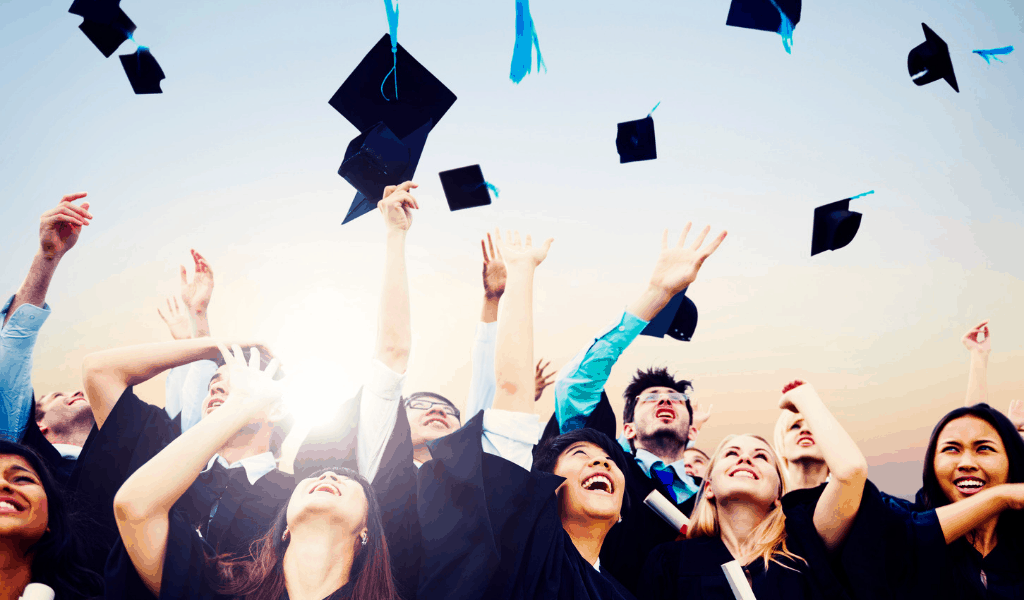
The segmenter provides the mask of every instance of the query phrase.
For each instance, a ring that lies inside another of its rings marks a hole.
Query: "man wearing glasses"
[[[603,331],[562,369],[554,385],[555,412],[560,434],[597,424],[590,417],[611,411],[604,389],[612,368],[623,352],[674,296],[691,285],[705,259],[715,251],[725,237],[725,231],[701,248],[710,228],[705,228],[693,244],[686,246],[684,241],[691,227],[687,223],[677,244],[669,246],[667,230],[662,236],[662,248],[647,288],[612,325]],[[638,371],[624,392],[623,433],[634,459],[634,466],[627,475],[627,492],[631,503],[642,502],[653,490],[661,493],[687,516],[692,511],[701,482],[686,473],[684,456],[693,428],[693,410],[689,396],[692,386],[689,381],[675,379],[664,367]],[[641,569],[648,553],[657,545],[675,539],[679,532],[666,524],[652,511],[645,511],[637,522],[622,523],[611,530],[602,548],[601,562],[615,578],[629,589],[636,591]]]
[[[418,467],[432,458],[425,443],[444,436],[460,428],[462,424],[460,411],[447,398],[431,392],[416,392],[404,400],[404,405],[410,429],[414,462]]]

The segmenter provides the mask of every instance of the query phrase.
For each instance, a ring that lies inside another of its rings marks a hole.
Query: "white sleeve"
[[[539,417],[535,414],[489,409],[484,412],[482,445],[485,452],[504,458],[528,470],[532,468],[533,456],[533,448],[539,441],[542,431]]]
[[[472,372],[468,399],[466,405],[466,419],[472,418],[477,412],[489,409],[493,404],[493,400],[496,389],[495,372],[495,364],[496,322],[489,323],[481,322],[478,326],[472,353]]]
[[[380,465],[384,449],[395,427],[398,411],[401,406],[401,396],[405,375],[396,373],[375,358],[370,365],[360,398],[358,431],[357,436],[357,457],[359,473],[371,482]]]

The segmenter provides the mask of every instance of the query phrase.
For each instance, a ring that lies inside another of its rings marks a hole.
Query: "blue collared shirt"
[[[29,304],[22,304],[14,313],[0,331],[0,438],[20,443],[30,416],[33,393],[31,380],[32,354],[39,330],[50,314],[50,307],[45,302],[42,308]],[[0,311],[0,320],[5,319],[14,299],[13,294]]]
[[[690,475],[686,474],[684,460],[681,459],[667,466],[673,474],[672,490],[675,495],[675,500],[677,504],[684,502],[697,493],[698,487]],[[635,460],[647,477],[657,480],[656,476],[652,474],[652,469],[666,469],[666,464],[652,453],[641,448],[636,450]]]
[[[170,370],[165,381],[165,410],[172,419],[181,413],[181,432],[185,431],[198,423],[202,417],[202,405],[208,393],[210,381],[217,370],[217,364],[210,360],[199,360]]]

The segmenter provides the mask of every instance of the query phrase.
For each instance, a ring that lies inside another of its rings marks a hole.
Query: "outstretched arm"
[[[38,333],[50,312],[45,300],[49,285],[61,259],[76,243],[82,229],[92,217],[88,210],[88,202],[77,207],[73,202],[85,196],[85,192],[63,196],[57,207],[46,212],[40,217],[39,248],[33,259],[27,276],[15,294],[0,312],[0,404],[0,438],[19,442],[29,419],[33,395],[31,381],[32,354]]]
[[[495,372],[496,388],[494,400],[494,409],[532,414],[535,390],[535,372],[533,358],[533,279],[535,270],[546,257],[553,239],[549,239],[541,246],[533,247],[531,237],[527,235],[523,244],[518,232],[508,232],[505,240],[496,230],[495,239],[506,264],[507,274],[506,292],[499,312],[496,345]]]
[[[1024,401],[1019,400],[1012,400],[1009,406],[1007,415],[1022,437],[1024,437]]]
[[[384,192],[384,197],[377,205],[384,218],[387,233],[384,282],[378,317],[378,333],[375,350],[375,358],[397,373],[406,371],[411,345],[410,304],[405,255],[406,236],[413,219],[412,210],[420,207],[409,191],[418,186],[412,182],[405,182],[398,186],[388,186]]]
[[[113,507],[118,528],[129,556],[142,580],[156,596],[160,593],[170,510],[176,501],[185,493],[209,460],[229,438],[253,420],[274,410],[282,395],[282,382],[273,380],[278,364],[275,358],[262,373],[259,369],[261,355],[253,348],[247,366],[241,348],[235,345],[233,354],[220,347],[230,371],[231,391],[225,403],[194,427],[184,433],[136,471],[122,486],[115,497]]]
[[[203,337],[210,336],[210,328],[208,318],[208,310],[214,287],[214,281],[212,268],[203,256],[193,249],[191,251],[195,271],[192,282],[188,281],[186,268],[182,265],[180,269],[181,277],[181,297],[189,311],[189,316],[195,325],[195,337]]]
[[[647,287],[641,295],[629,305],[619,321],[606,330],[579,353],[562,369],[554,385],[556,417],[562,433],[583,427],[587,418],[597,405],[612,368],[623,352],[641,332],[644,328],[666,305],[673,296],[687,288],[695,279],[703,263],[718,247],[728,234],[724,231],[702,248],[711,227],[706,227],[692,244],[687,246],[685,241],[692,224],[687,223],[677,243],[670,247],[667,229],[662,234],[662,248]]]
[[[779,406],[802,415],[814,436],[831,474],[831,478],[817,502],[813,517],[815,527],[828,550],[836,550],[845,538],[856,517],[860,505],[868,470],[866,460],[856,444],[824,404],[814,389],[808,384],[796,381],[785,387]]]
[[[962,337],[961,341],[970,353],[970,366],[965,406],[971,406],[975,404],[987,402],[987,369],[989,356],[991,348],[988,324],[988,319],[970,330]]]
[[[504,291],[506,283],[506,268],[500,254],[495,247],[489,232],[486,245],[481,239],[481,246],[483,254],[483,270],[482,274],[484,293],[481,321],[478,325],[472,353],[472,371],[466,409],[467,416],[472,416],[480,411],[491,408],[495,391],[494,370],[495,338],[499,301]]]
[[[999,485],[979,492],[971,497],[934,509],[947,544],[951,543],[1006,510],[1024,510],[1024,482]]]

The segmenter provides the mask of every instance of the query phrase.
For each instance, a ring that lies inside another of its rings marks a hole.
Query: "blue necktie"
[[[673,503],[677,503],[676,494],[673,485],[675,478],[674,473],[670,468],[666,467],[655,466],[651,470],[657,477],[660,482],[664,485]]]

